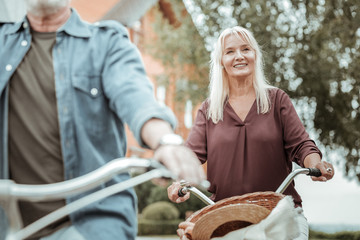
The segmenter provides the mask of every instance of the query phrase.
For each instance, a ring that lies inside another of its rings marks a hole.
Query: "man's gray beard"
[[[69,0],[25,0],[25,1],[27,5],[27,11],[33,14],[34,15],[41,17],[50,15],[55,13],[60,9],[66,6],[71,1]]]

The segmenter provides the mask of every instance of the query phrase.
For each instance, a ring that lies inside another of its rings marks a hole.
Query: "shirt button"
[[[24,39],[21,43],[21,47],[22,45],[24,47],[28,45],[28,42],[25,40]]]
[[[6,68],[5,66],[6,71],[11,71],[12,69],[12,65],[8,64],[7,66],[6,64]]]
[[[90,91],[90,92],[92,96],[96,96],[98,93],[98,89],[94,88],[93,87]]]
[[[27,28],[28,26],[29,25],[25,22],[24,24],[23,22],[23,28]]]

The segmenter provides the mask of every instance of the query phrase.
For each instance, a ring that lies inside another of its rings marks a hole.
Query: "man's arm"
[[[162,163],[172,172],[180,179],[186,179],[184,180],[197,184],[202,182],[205,178],[205,174],[200,162],[194,153],[188,148],[182,145],[166,144],[160,144],[164,136],[168,134],[174,134],[174,133],[169,123],[160,119],[153,118],[147,121],[144,125],[141,130],[141,137],[144,143],[151,148],[155,150],[154,154],[154,158]]]
[[[141,131],[141,136],[144,143],[150,148],[154,150],[158,147],[160,143],[161,137],[167,134],[173,134],[174,132],[172,129],[171,125],[167,122],[160,119],[156,119],[154,118],[149,120],[144,124],[144,125]]]

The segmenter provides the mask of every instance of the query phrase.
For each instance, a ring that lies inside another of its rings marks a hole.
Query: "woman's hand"
[[[181,222],[179,225],[179,230],[178,228],[177,233],[180,238],[180,240],[191,240],[192,232],[193,229],[195,224],[191,222]]]
[[[334,168],[332,164],[325,161],[322,161],[315,164],[314,168],[318,168],[321,172],[322,175],[319,177],[312,177],[312,180],[315,181],[325,181],[329,180],[333,178],[335,171],[334,173]]]
[[[322,175],[319,177],[312,177],[312,180],[315,181],[326,181],[332,179],[334,175],[334,168],[332,164],[325,161],[321,161],[320,155],[316,153],[312,153],[312,154],[307,155],[304,160],[304,166],[307,168],[316,168],[320,170]]]
[[[174,182],[167,188],[168,196],[168,197],[172,202],[179,203],[186,201],[190,196],[190,192],[188,192],[182,197],[179,196],[178,193],[181,188],[181,186],[179,182]]]

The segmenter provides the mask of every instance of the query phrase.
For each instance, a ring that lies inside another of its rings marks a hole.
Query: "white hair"
[[[253,79],[253,85],[256,93],[257,111],[263,114],[269,111],[271,106],[268,94],[268,89],[273,87],[268,83],[264,74],[263,65],[263,59],[261,50],[256,40],[250,31],[240,26],[237,26],[225,29],[220,35],[218,39],[211,57],[210,66],[209,107],[207,113],[207,117],[216,123],[223,119],[223,111],[225,102],[229,96],[229,79],[227,74],[222,66],[222,59],[224,48],[224,43],[225,37],[231,34],[240,37],[246,41],[255,52],[255,71]]]
[[[37,16],[45,16],[56,13],[59,9],[68,5],[71,1],[72,0],[25,0],[26,5],[27,7],[27,11]]]

